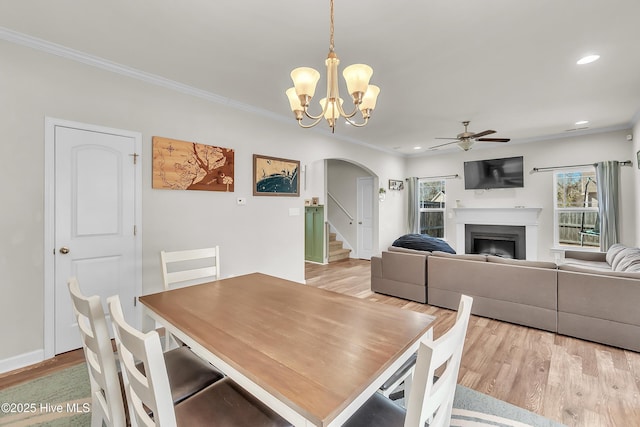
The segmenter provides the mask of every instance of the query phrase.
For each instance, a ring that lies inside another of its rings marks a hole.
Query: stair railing
[[[353,224],[354,218],[346,209],[331,193],[327,192],[328,197],[333,200],[343,213],[348,217],[350,221],[350,225]]]

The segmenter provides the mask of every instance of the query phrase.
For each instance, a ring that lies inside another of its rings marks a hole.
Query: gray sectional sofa
[[[565,262],[558,266],[558,333],[640,352],[640,248],[627,248],[622,245],[613,245],[607,253],[591,253],[567,251],[565,255]]]
[[[474,298],[473,314],[545,330],[640,352],[640,249],[614,244],[607,253],[567,251],[562,264],[507,259],[482,255],[454,255],[442,252],[424,252],[392,247],[377,257],[372,257],[371,270],[371,286],[373,291],[455,310],[461,294],[467,294]]]
[[[474,297],[473,314],[506,321],[550,331],[557,331],[557,271],[555,263],[505,259],[496,256],[474,255],[453,255],[434,251],[429,258],[428,291],[428,304],[452,309],[456,309],[461,293]]]
[[[394,296],[423,303],[427,303],[427,258],[432,252],[408,249],[391,246],[388,251],[383,251],[380,256],[372,256],[371,261],[371,290],[375,292]]]

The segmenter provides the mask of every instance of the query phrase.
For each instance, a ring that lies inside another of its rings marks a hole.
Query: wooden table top
[[[291,408],[319,427],[327,425],[389,367],[401,355],[421,338],[434,320],[432,316],[348,296],[258,273],[245,275],[140,297],[140,301],[149,309]]]

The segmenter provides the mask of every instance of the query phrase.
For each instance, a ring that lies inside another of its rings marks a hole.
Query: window
[[[599,247],[600,235],[596,175],[594,167],[579,170],[557,171],[554,176],[555,200],[554,241],[556,245],[588,247]]]
[[[419,180],[419,202],[420,224],[420,233],[429,235],[435,237],[444,238],[445,222],[445,181],[441,180],[435,181]]]

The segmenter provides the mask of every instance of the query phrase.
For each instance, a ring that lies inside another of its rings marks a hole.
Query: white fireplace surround
[[[492,225],[500,225],[525,226],[526,252],[526,259],[536,261],[538,257],[538,216],[542,209],[537,207],[519,207],[515,208],[454,208],[456,225],[456,246],[458,253],[463,253],[465,249],[465,224]]]

